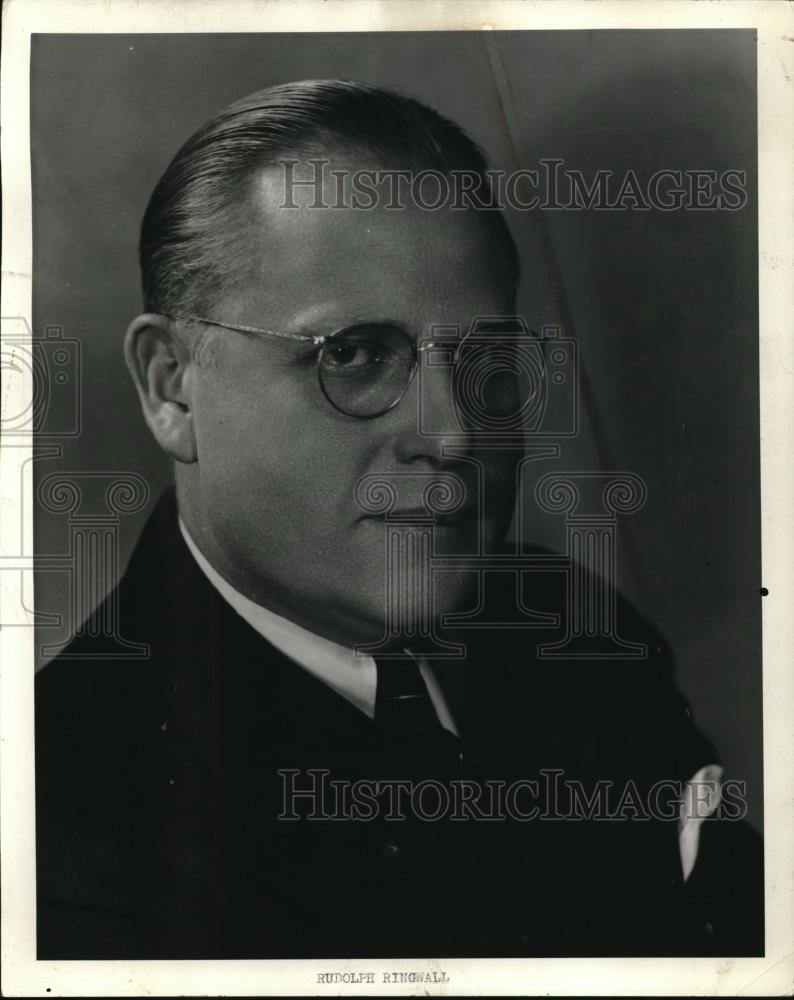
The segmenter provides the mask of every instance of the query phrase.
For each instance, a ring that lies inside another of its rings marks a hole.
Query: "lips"
[[[466,504],[453,511],[447,512],[430,512],[424,507],[411,507],[392,511],[387,514],[374,515],[371,519],[384,522],[397,523],[418,523],[449,526],[468,523],[474,521],[476,514],[475,505]]]

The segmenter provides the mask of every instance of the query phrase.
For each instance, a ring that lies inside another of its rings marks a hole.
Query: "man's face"
[[[399,487],[395,513],[421,507],[425,487],[451,471],[460,477],[467,489],[463,513],[433,528],[437,553],[471,553],[481,532],[488,547],[502,540],[512,511],[514,455],[475,447],[475,437],[462,433],[455,416],[448,369],[436,368],[417,373],[400,403],[382,416],[364,421],[337,411],[319,390],[315,345],[219,330],[210,334],[206,362],[191,370],[197,458],[184,481],[185,513],[206,554],[231,583],[254,600],[318,633],[348,644],[379,639],[384,634],[387,526],[382,516],[368,516],[355,499],[361,478],[378,473]],[[456,211],[336,209],[283,208],[281,175],[270,170],[261,177],[251,209],[253,240],[250,274],[216,301],[209,318],[294,334],[327,335],[355,324],[385,323],[402,328],[418,345],[436,324],[454,324],[465,332],[475,316],[511,314],[514,301],[507,260],[495,236],[494,222],[483,213]],[[435,613],[444,613],[465,602],[472,575],[446,571],[435,578]],[[489,505],[485,520],[478,504],[478,475],[489,482],[488,493],[501,499]],[[425,423],[443,434],[422,434],[419,417],[420,383]],[[444,454],[454,444],[456,455]]]

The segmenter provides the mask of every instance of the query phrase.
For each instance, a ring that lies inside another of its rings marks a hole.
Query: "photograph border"
[[[763,640],[766,956],[762,958],[670,958],[460,959],[181,961],[35,961],[35,841],[33,721],[34,631],[19,573],[2,573],[2,621],[19,626],[0,632],[0,844],[2,923],[2,992],[4,996],[275,995],[654,995],[791,995],[794,991],[794,785],[792,778],[794,715],[794,518],[794,10],[792,3],[678,0],[645,3],[575,0],[514,0],[507,2],[396,3],[389,0],[228,0],[220,5],[207,0],[7,0],[3,7],[2,86],[3,283],[1,312],[4,336],[29,337],[32,326],[32,220],[30,156],[30,42],[33,33],[132,33],[445,31],[617,29],[756,29],[758,43],[759,331],[762,522]],[[31,434],[3,439],[0,460],[3,553],[19,553],[21,522],[23,552],[33,552]],[[31,403],[32,380],[28,371],[3,380],[2,412],[19,413]],[[383,985],[381,972],[434,973],[435,981]],[[375,972],[375,982],[322,982],[318,974]]]

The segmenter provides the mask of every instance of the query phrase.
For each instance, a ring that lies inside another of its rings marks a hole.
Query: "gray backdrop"
[[[748,781],[752,821],[761,825],[761,606],[758,400],[755,33],[747,31],[586,31],[579,32],[165,35],[33,36],[31,95],[35,336],[54,324],[81,343],[81,433],[61,441],[60,454],[45,455],[33,464],[37,481],[55,471],[136,471],[148,482],[152,497],[143,510],[120,519],[120,570],[170,470],[145,428],[120,352],[125,327],[140,305],[135,251],[140,217],[157,178],[184,138],[230,101],[274,83],[310,77],[345,77],[386,85],[418,97],[463,125],[488,151],[496,168],[535,167],[541,158],[558,158],[589,176],[599,169],[634,170],[643,179],[658,168],[746,170],[750,200],[740,212],[513,212],[509,219],[525,260],[522,308],[533,324],[559,322],[581,345],[593,398],[581,436],[563,447],[563,461],[538,463],[537,474],[554,469],[627,469],[645,478],[650,493],[645,508],[620,526],[620,583],[625,592],[668,636],[676,653],[680,683],[701,726],[715,742],[730,776]],[[68,578],[61,569],[36,575],[37,609],[63,616],[62,625],[39,630],[40,642],[57,643],[69,632]],[[63,515],[38,510],[35,527],[37,553],[66,553],[70,539]],[[564,543],[561,520],[539,515],[530,494],[527,512],[533,540],[558,547]],[[55,427],[72,402],[68,393],[54,394],[46,420]]]

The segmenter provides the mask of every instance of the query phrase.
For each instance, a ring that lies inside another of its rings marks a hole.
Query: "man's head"
[[[448,474],[457,475],[467,494],[462,512],[434,528],[437,551],[450,554],[472,551],[481,530],[490,546],[505,532],[512,506],[512,468],[496,451],[477,450],[472,433],[461,433],[450,388],[449,370],[441,366],[409,381],[397,406],[369,420],[342,411],[320,390],[317,354],[327,349],[312,340],[354,328],[365,338],[386,328],[415,350],[440,324],[466,331],[474,318],[512,313],[518,269],[513,243],[499,214],[444,206],[432,212],[408,199],[395,209],[381,190],[373,206],[362,209],[340,194],[339,179],[360,171],[463,171],[485,178],[483,154],[458,127],[417,102],[372,87],[336,81],[309,81],[264,90],[228,108],[187,142],[159,181],[144,218],[140,250],[146,312],[130,326],[125,349],[149,424],[160,445],[175,459],[180,510],[191,533],[217,570],[249,597],[319,633],[349,644],[382,637],[386,572],[384,520],[363,510],[355,496],[365,476],[380,475],[398,486],[397,509],[421,508],[424,489]],[[459,606],[470,582],[466,573],[441,573],[435,595],[437,613]],[[487,523],[478,522],[478,484],[484,476],[505,500],[489,506]],[[248,335],[201,322],[195,317],[289,335],[285,337]],[[316,160],[328,161],[321,188],[285,185],[317,174]],[[358,356],[339,353],[346,373],[358,365]]]

